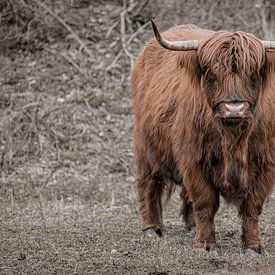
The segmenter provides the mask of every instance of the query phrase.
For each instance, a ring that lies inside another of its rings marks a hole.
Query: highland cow
[[[219,198],[221,194],[226,201],[235,205],[242,220],[242,245],[259,253],[264,252],[264,245],[260,235],[259,218],[266,198],[270,195],[275,177],[275,42],[258,40],[254,35],[245,32],[211,31],[192,25],[176,26],[161,34],[152,20],[155,36],[140,53],[131,74],[131,85],[133,97],[134,117],[134,139],[137,174],[137,186],[143,232],[162,236],[164,228],[162,216],[162,199],[165,192],[170,193],[176,183],[181,185],[182,213],[186,229],[196,226],[196,233],[193,242],[194,247],[203,247],[208,250],[215,247],[215,233],[214,218],[219,206]]]

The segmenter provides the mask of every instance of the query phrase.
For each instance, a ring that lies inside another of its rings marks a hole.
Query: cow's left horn
[[[261,41],[265,49],[275,49],[275,41]]]
[[[151,19],[151,23],[153,28],[156,39],[161,46],[167,49],[177,51],[182,51],[193,50],[197,49],[200,42],[199,40],[195,40],[179,41],[170,41],[163,38],[160,34],[155,23],[154,23],[153,19]]]

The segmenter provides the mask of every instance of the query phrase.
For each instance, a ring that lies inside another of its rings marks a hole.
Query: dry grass
[[[271,273],[274,266],[275,245],[274,198],[267,204],[262,217],[262,227],[269,255],[261,256],[243,253],[239,248],[240,226],[235,210],[222,204],[217,220],[218,241],[222,245],[218,254],[191,249],[193,233],[184,233],[179,216],[178,193],[174,196],[165,213],[165,218],[169,235],[162,240],[149,240],[143,237],[139,229],[133,166],[131,100],[128,82],[131,58],[137,54],[143,44],[152,34],[150,28],[141,29],[148,17],[155,16],[162,29],[177,23],[195,23],[213,28],[240,29],[253,32],[262,37],[267,34],[268,24],[261,24],[265,18],[253,1],[227,1],[222,5],[215,2],[160,0],[155,3],[144,1],[124,1],[128,5],[123,8],[123,1],[104,0],[98,1],[75,0],[41,1],[67,24],[62,24],[36,1],[26,0],[15,1],[7,0],[0,3],[1,17],[0,37],[1,41],[0,96],[0,164],[1,168],[0,195],[1,200],[0,217],[0,273],[7,274],[55,273],[60,274],[76,273],[155,274],[231,274],[252,272]],[[126,21],[121,29],[121,18]],[[89,53],[82,47],[84,43]]]

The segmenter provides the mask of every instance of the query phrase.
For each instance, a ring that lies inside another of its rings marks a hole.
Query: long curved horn
[[[154,19],[151,19],[151,23],[153,28],[156,39],[161,46],[169,50],[178,51],[182,51],[193,50],[197,49],[200,42],[199,40],[195,40],[179,41],[170,41],[163,38],[160,34],[156,25],[153,20]]]
[[[275,41],[261,41],[265,49],[275,49]]]

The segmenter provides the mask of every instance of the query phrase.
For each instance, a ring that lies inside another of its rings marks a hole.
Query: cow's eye
[[[216,76],[212,73],[210,71],[206,71],[205,76],[205,89],[208,94],[210,94],[214,93],[216,85]]]
[[[253,73],[250,78],[249,85],[249,89],[250,93],[252,93],[256,90],[259,89],[260,86],[262,82],[262,79],[260,75],[256,73]]]
[[[210,71],[206,71],[205,75],[205,79],[208,81],[215,81],[216,79],[215,75],[211,72]]]

